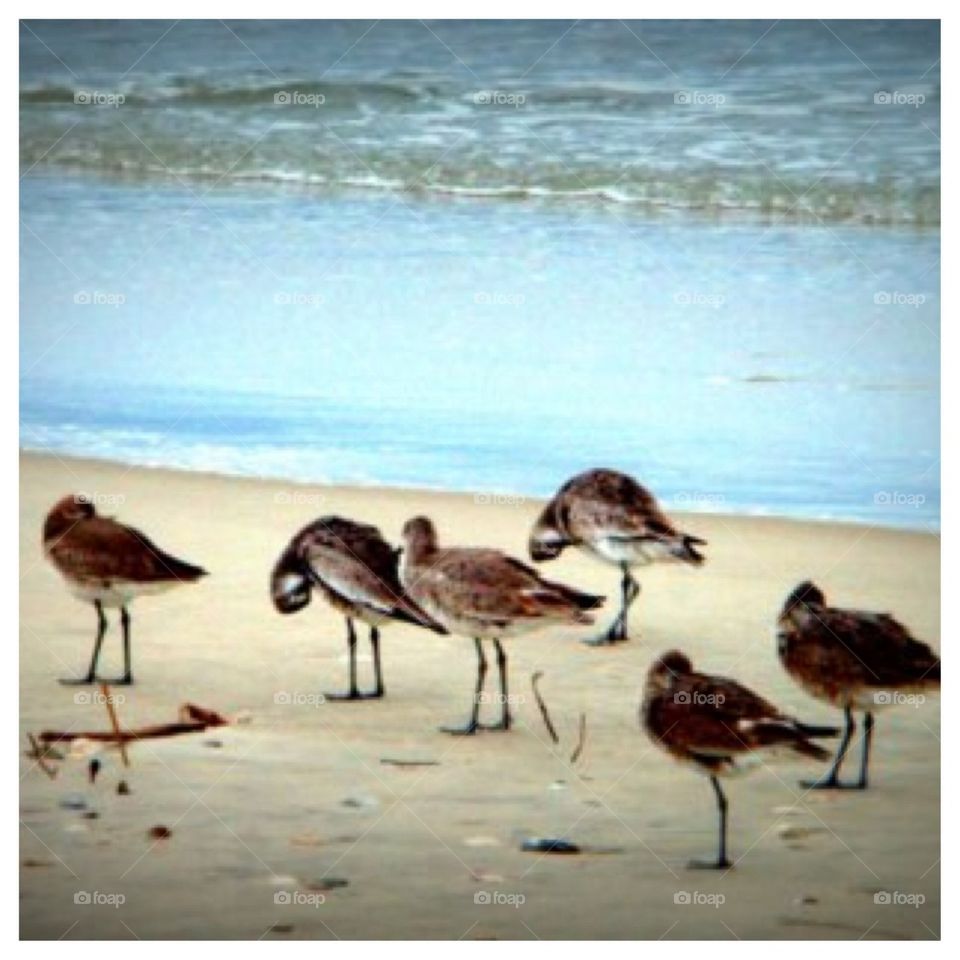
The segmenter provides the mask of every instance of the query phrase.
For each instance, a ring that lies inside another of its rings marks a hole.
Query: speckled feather
[[[543,578],[531,567],[494,549],[484,548],[438,548],[432,523],[419,517],[404,528],[407,541],[401,575],[404,584],[412,597],[453,632],[469,635],[501,636],[521,632],[549,623],[589,624],[593,620],[584,612],[601,606],[604,599]]]
[[[142,532],[109,518],[92,515],[64,522],[57,514],[58,505],[49,515],[45,524],[43,546],[49,559],[67,580],[80,584],[99,584],[115,581],[143,584],[168,582],[193,582],[206,573],[203,569],[174,557],[157,546]]]
[[[844,706],[873,691],[937,687],[940,683],[940,659],[928,645],[915,639],[905,627],[888,614],[840,609],[814,603],[804,603],[781,615],[778,639],[778,652],[784,668],[808,692],[835,705]]]
[[[293,612],[308,604],[311,586],[317,586],[331,605],[342,613],[375,624],[391,619],[415,623],[438,632],[446,632],[405,594],[398,575],[398,551],[386,542],[377,527],[334,516],[327,516],[308,524],[293,537],[275,565],[271,575],[271,593],[277,609],[282,612]]]
[[[670,653],[651,666],[641,712],[641,720],[651,739],[678,759],[692,761],[715,772],[744,755],[754,751],[781,747],[817,759],[828,759],[829,753],[811,741],[810,736],[835,736],[839,732],[833,728],[805,725],[781,711],[768,701],[734,680],[695,672],[682,654]]]
[[[567,546],[595,547],[602,541],[644,542],[672,544],[679,548],[679,554],[674,558],[697,564],[703,562],[703,557],[692,547],[705,541],[679,532],[664,514],[652,494],[628,475],[608,469],[593,469],[580,474],[567,481],[541,513],[531,536],[531,555],[536,559],[548,559]]]

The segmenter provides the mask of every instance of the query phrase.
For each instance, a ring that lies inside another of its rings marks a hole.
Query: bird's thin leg
[[[616,617],[606,632],[597,637],[584,640],[586,644],[593,646],[604,646],[628,640],[628,611],[630,606],[639,594],[640,590],[639,585],[630,573],[629,566],[625,563],[620,565],[622,570],[621,589],[621,607]]]
[[[325,700],[352,700],[360,698],[357,682],[356,651],[357,639],[352,617],[345,617],[347,628],[347,637],[349,664],[349,689],[347,693],[325,693]]]
[[[81,678],[64,678],[60,682],[66,685],[76,685],[93,683],[96,676],[96,670],[102,644],[107,627],[107,621],[102,604],[99,600],[95,600],[94,605],[98,618],[98,625],[92,657],[87,674]]]
[[[851,707],[847,706],[844,711],[845,719],[845,729],[833,764],[827,776],[817,781],[802,781],[800,785],[806,789],[841,789],[845,786],[839,781],[839,774],[841,766],[856,727]]]
[[[626,624],[628,601],[628,584],[631,579],[626,565],[621,565],[622,574],[621,585],[621,600],[620,609],[616,618],[611,625],[608,632],[608,638],[610,642],[617,642],[625,639],[627,632]]]
[[[621,614],[619,640],[628,640],[628,611],[640,592],[640,586],[631,574],[628,566],[624,564],[622,568],[623,576],[621,585],[622,597],[622,610]]]
[[[487,663],[480,638],[475,638],[475,644],[478,660],[478,666],[477,679],[470,720],[466,726],[458,727],[442,727],[441,731],[455,735],[468,735],[475,734],[479,726],[478,720],[480,707],[487,668]]]
[[[375,691],[367,696],[375,698],[383,697],[385,692],[382,676],[380,654],[380,636],[378,626],[371,626],[370,633],[370,641],[373,654],[375,681]]]
[[[509,708],[508,684],[507,679],[507,657],[499,639],[495,639],[493,643],[496,651],[500,683],[501,717],[498,723],[480,726],[484,729],[493,730],[508,730],[512,723],[512,719]]]
[[[123,636],[124,662],[124,674],[121,682],[124,684],[132,684],[133,680],[132,673],[131,640],[131,619],[127,609],[125,606],[121,608],[121,621]]]
[[[349,691],[351,697],[355,697],[358,692],[357,682],[356,649],[357,643],[356,632],[351,618],[347,618],[348,632],[349,668],[349,682],[350,686]]]
[[[857,789],[866,789],[868,782],[868,770],[870,750],[874,723],[873,714],[867,711],[864,716],[864,727],[860,774],[859,779],[856,785]]]
[[[719,842],[717,862],[716,867],[721,868],[729,868],[731,864],[727,857],[727,833],[728,811],[728,802],[717,778],[713,776],[711,780],[717,798],[719,814]]]
[[[727,838],[728,802],[716,776],[711,774],[711,781],[716,797],[719,816],[719,828],[718,851],[716,861],[694,861],[689,865],[694,868],[719,869],[728,869],[732,867],[732,863],[727,859]]]

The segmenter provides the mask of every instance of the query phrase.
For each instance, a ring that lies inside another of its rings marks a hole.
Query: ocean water
[[[296,479],[546,495],[584,466],[609,465],[632,471],[674,508],[839,518],[936,530],[939,519],[939,31],[932,22],[537,23],[132,23],[26,22],[21,29],[21,439],[23,447],[142,463]]]

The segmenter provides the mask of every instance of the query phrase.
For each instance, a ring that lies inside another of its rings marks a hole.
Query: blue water
[[[28,22],[21,29],[21,161],[25,167],[181,182],[293,183],[331,194],[353,189],[421,196],[473,196],[508,201],[537,199],[562,206],[605,205],[644,215],[697,211],[717,216],[750,214],[806,222],[926,225],[939,223],[939,24],[935,21],[559,21],[360,22],[220,21]]]
[[[939,145],[939,120],[938,33],[928,24],[833,25],[869,68],[814,25],[778,25],[734,68],[726,69],[770,24],[632,25],[669,68],[605,25],[579,25],[522,78],[521,53],[548,47],[565,29],[557,24],[433,25],[464,62],[423,42],[424,27],[383,24],[338,63],[333,61],[368,25],[233,27],[269,66],[267,74],[221,26],[180,25],[124,74],[165,27],[158,24],[30,24],[21,35],[21,442],[24,447],[140,463],[304,480],[549,494],[571,473],[598,464],[632,471],[673,508],[838,518],[927,529],[939,524],[939,230]],[[668,121],[680,79],[685,89],[724,91],[731,113]],[[283,112],[272,105],[277,86],[294,79],[325,98],[330,114]],[[521,89],[529,96],[521,116],[483,113],[476,91]],[[130,101],[112,108],[72,102],[88,90],[124,91]],[[926,97],[917,106],[873,103],[876,89]],[[589,190],[569,189],[570,167]],[[58,65],[31,30],[65,60]],[[278,159],[284,176],[266,175]]]

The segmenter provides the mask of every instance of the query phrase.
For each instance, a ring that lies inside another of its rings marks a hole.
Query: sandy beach
[[[277,616],[266,592],[270,567],[293,531],[327,512],[375,523],[395,543],[404,520],[420,512],[434,518],[442,543],[496,546],[523,558],[537,500],[388,489],[302,486],[27,454],[21,456],[20,746],[41,729],[106,729],[107,714],[88,689],[55,682],[86,669],[95,630],[94,612],[71,597],[40,551],[40,528],[47,509],[64,493],[95,494],[101,510],[143,530],[162,547],[211,571],[207,580],[133,605],[134,687],[116,690],[124,726],[173,721],[180,703],[192,702],[247,721],[204,733],[133,745],[126,772],[115,749],[102,751],[100,777],[91,785],[82,759],[66,760],[52,780],[21,752],[21,936],[25,938],[508,939],[806,938],[934,939],[940,934],[939,700],[880,713],[869,793],[803,794],[797,780],[819,771],[796,763],[766,768],[730,785],[732,871],[718,875],[688,871],[685,862],[715,849],[715,807],[709,784],[652,747],[638,726],[637,712],[644,673],[655,655],[677,646],[702,670],[731,675],[810,722],[839,723],[839,715],[804,695],[783,672],[775,656],[774,617],[788,590],[805,577],[817,581],[837,605],[892,611],[922,639],[939,648],[939,539],[934,535],[863,526],[696,514],[682,518],[686,528],[710,541],[703,570],[669,567],[640,572],[643,591],[632,612],[633,641],[616,649],[592,649],[578,642],[589,630],[544,631],[508,644],[517,726],[511,733],[449,739],[435,728],[467,713],[475,667],[471,642],[396,625],[383,632],[386,697],[382,702],[322,703],[320,695],[347,682],[343,620],[319,599],[294,617]],[[616,612],[617,573],[573,552],[547,567],[550,576],[610,597],[601,624]],[[520,851],[528,836],[562,836],[583,846],[580,856],[545,856]],[[529,686],[535,670],[562,741],[550,743]],[[119,631],[112,611],[103,667],[109,675],[120,668]],[[569,765],[582,712],[588,734],[581,759]],[[361,685],[371,680],[365,628],[361,635]],[[172,829],[168,840],[152,841],[147,832],[159,824]],[[116,795],[122,777],[133,792]],[[383,761],[429,761],[405,767]]]

